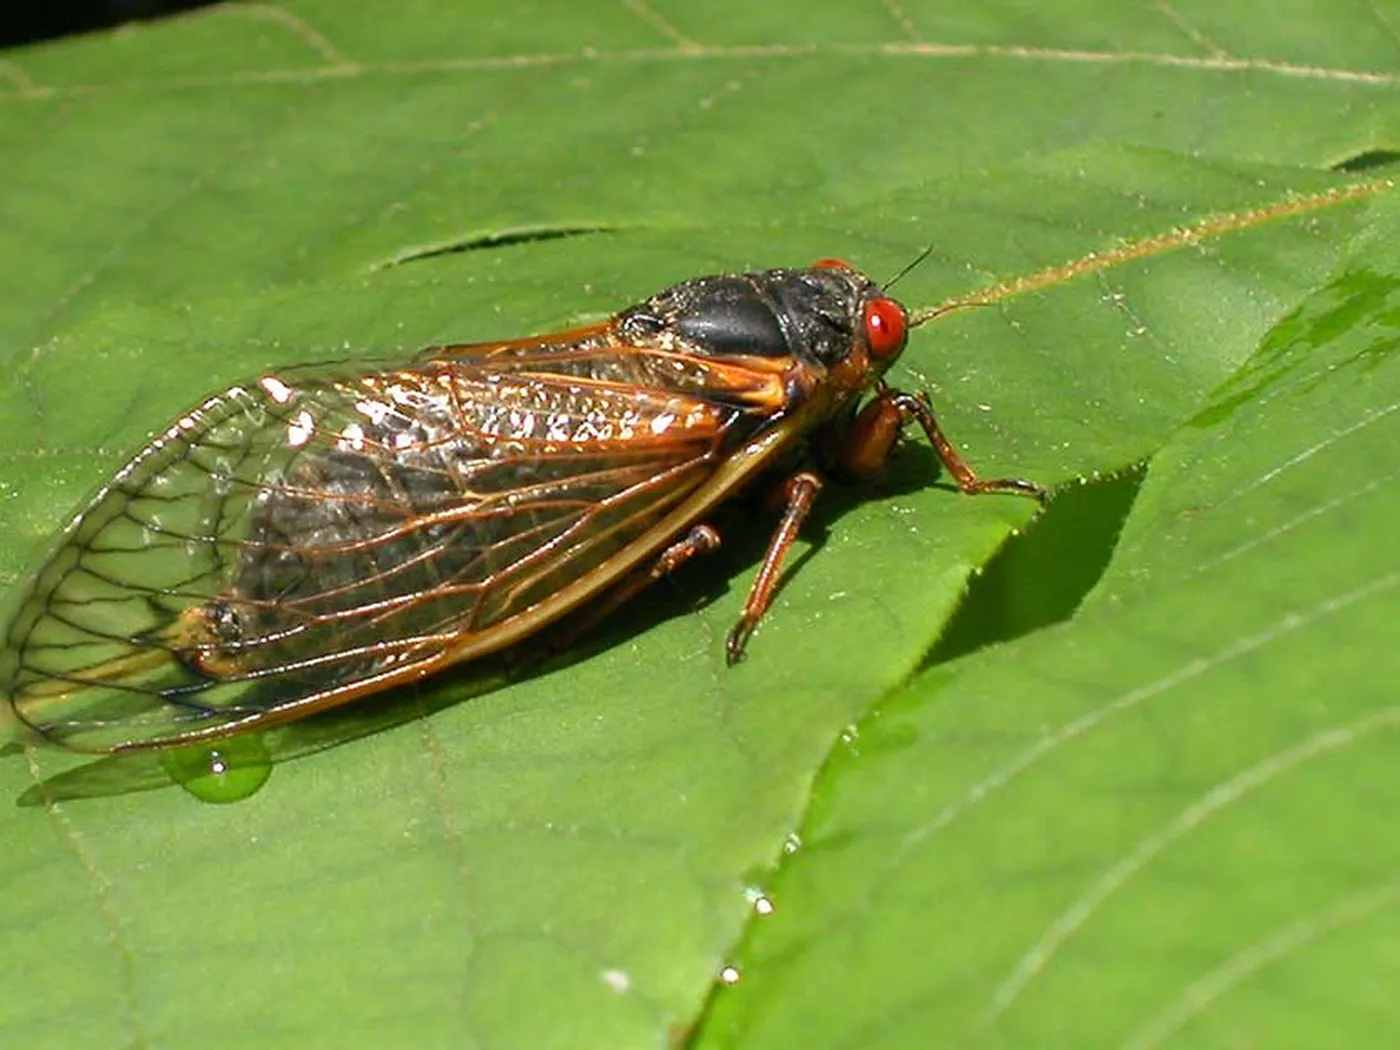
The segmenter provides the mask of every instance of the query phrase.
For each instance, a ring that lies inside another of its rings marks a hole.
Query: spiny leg
[[[796,539],[802,523],[809,514],[823,486],[821,479],[811,471],[800,471],[787,480],[783,488],[785,503],[782,519],[771,537],[762,564],[750,590],[742,616],[726,638],[726,661],[732,666],[742,657],[747,641],[771,604],[785,557]]]
[[[652,584],[669,575],[698,555],[714,551],[721,545],[721,537],[713,527],[705,524],[693,526],[687,534],[664,549],[649,566],[645,566],[627,576],[608,593],[586,609],[578,619],[569,622],[565,632],[552,640],[551,648],[557,650],[568,648],[580,636],[585,634],[621,606]]]
[[[667,547],[657,558],[646,575],[637,585],[638,589],[669,575],[697,555],[714,551],[721,545],[721,536],[712,526],[701,524],[692,528],[686,536]]]
[[[849,425],[836,452],[838,464],[845,473],[857,479],[875,477],[884,468],[904,427],[911,422],[917,422],[924,431],[939,457],[961,491],[968,494],[1006,492],[1031,496],[1044,504],[1049,498],[1048,489],[1022,478],[983,479],[978,476],[945,435],[926,396],[909,394],[883,386]]]

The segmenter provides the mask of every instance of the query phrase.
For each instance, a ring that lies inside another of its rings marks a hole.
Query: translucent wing
[[[613,345],[605,325],[562,346],[539,341],[452,350],[397,370],[363,373],[341,366],[292,370],[216,395],[150,443],[73,519],[0,642],[0,684],[21,721],[50,739],[84,751],[153,746],[224,734],[246,724],[283,721],[493,649],[566,609],[549,603],[567,589],[575,605],[637,562],[636,543],[715,475],[727,451],[771,416],[774,376]]]

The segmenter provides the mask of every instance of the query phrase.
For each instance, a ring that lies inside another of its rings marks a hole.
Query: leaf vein
[[[1145,869],[1151,861],[1220,812],[1284,774],[1312,760],[1348,747],[1376,730],[1400,727],[1400,707],[1391,707],[1344,725],[1328,728],[1293,747],[1278,752],[1211,789],[1177,815],[1163,830],[1144,839],[1126,856],[1106,870],[1071,906],[1050,922],[1032,948],[1021,957],[992,995],[988,1021],[1001,1017],[1066,944],[1110,898]],[[1391,582],[1400,581],[1399,574]]]
[[[81,84],[0,91],[0,102],[34,102],[153,88],[177,91],[200,88],[223,88],[268,84],[314,84],[330,79],[355,79],[373,76],[406,77],[549,66],[575,66],[587,64],[656,64],[683,61],[763,58],[858,57],[907,57],[962,60],[978,58],[1072,65],[1079,64],[1139,66],[1232,73],[1263,73],[1281,77],[1386,86],[1400,84],[1400,73],[1318,66],[1268,59],[1181,55],[1167,52],[1102,51],[1011,45],[947,44],[910,41],[868,45],[777,44],[648,48],[611,52],[547,52],[498,56],[353,62],[343,60],[312,68],[261,69],[122,84]]]

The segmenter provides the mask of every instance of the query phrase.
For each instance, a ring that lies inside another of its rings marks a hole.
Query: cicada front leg
[[[905,427],[916,422],[923,430],[961,491],[970,494],[1005,492],[1030,496],[1044,504],[1050,495],[1044,487],[1022,478],[983,479],[969,466],[943,432],[926,397],[913,395],[881,385],[873,398],[841,430],[825,434],[817,451],[835,475],[855,481],[874,479],[884,471]],[[731,665],[741,659],[748,639],[771,604],[785,558],[824,484],[816,472],[802,471],[790,477],[782,491],[785,505],[781,522],[771,538],[740,619],[727,637],[726,658]]]
[[[915,395],[881,386],[872,400],[865,405],[842,434],[839,442],[832,451],[836,467],[845,475],[857,480],[874,478],[883,471],[905,426],[916,422],[924,432],[961,492],[968,494],[1004,492],[1031,496],[1043,504],[1049,499],[1049,491],[1037,483],[1021,478],[982,479],[967,463],[944,433],[925,394]]]

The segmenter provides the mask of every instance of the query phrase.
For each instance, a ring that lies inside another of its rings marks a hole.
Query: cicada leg
[[[182,609],[175,621],[142,637],[112,639],[118,654],[60,675],[27,683],[22,690],[23,719],[43,736],[51,712],[61,711],[65,706],[80,702],[87,691],[104,689],[161,694],[163,684],[172,673],[196,675],[210,682],[244,670],[236,653],[229,652],[228,622],[235,622],[229,603],[219,598]],[[180,705],[188,702],[172,698],[168,702]]]
[[[627,591],[626,598],[637,590],[670,574],[699,554],[711,552],[719,548],[721,541],[719,533],[709,525],[702,524],[693,527],[687,535],[664,550],[651,567],[648,573],[639,579],[635,589]]]
[[[822,480],[812,471],[800,471],[788,479],[782,490],[785,502],[782,519],[771,537],[763,562],[750,590],[742,615],[727,637],[726,656],[728,664],[733,665],[741,659],[748,639],[771,604],[787,552],[795,541],[802,524],[810,512],[823,486]]]
[[[890,457],[904,427],[917,421],[961,492],[968,494],[1007,492],[1031,496],[1044,504],[1049,498],[1048,490],[1036,483],[1022,478],[982,479],[967,463],[944,433],[925,395],[913,395],[883,386],[871,401],[862,409],[844,432],[834,454],[838,468],[845,474],[857,480],[872,478],[882,471]]]
[[[693,526],[687,534],[664,549],[649,566],[644,566],[625,578],[604,596],[585,608],[580,617],[567,623],[565,630],[550,640],[550,647],[555,650],[567,649],[579,636],[586,634],[601,621],[649,586],[674,572],[697,556],[718,549],[721,544],[721,536],[713,527],[705,524]]]
[[[834,472],[856,481],[874,478],[884,470],[906,425],[917,421],[962,492],[970,494],[1006,492],[1031,496],[1044,504],[1050,495],[1044,487],[1022,478],[981,479],[965,461],[943,432],[927,399],[882,386],[871,401],[821,449]],[[824,484],[814,472],[803,471],[791,476],[783,490],[785,505],[782,519],[772,537],[741,617],[728,636],[726,648],[727,662],[734,665],[742,656],[747,641],[770,606],[784,560]]]

